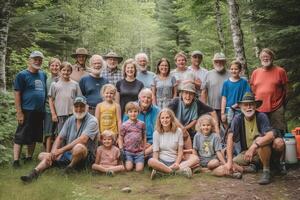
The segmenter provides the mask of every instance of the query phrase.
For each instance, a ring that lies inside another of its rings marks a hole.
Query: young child
[[[207,168],[212,171],[213,174],[217,176],[229,176],[240,179],[243,175],[239,172],[234,172],[226,173],[225,166],[226,162],[222,152],[221,140],[219,136],[214,132],[215,128],[215,123],[213,118],[209,115],[203,115],[198,119],[196,127],[197,132],[194,138],[193,145],[193,154],[199,156],[200,162],[200,167]],[[241,167],[235,164],[234,163],[234,168],[242,171]]]
[[[114,85],[110,84],[106,84],[102,87],[101,92],[101,94],[104,100],[103,102],[99,103],[96,107],[95,116],[98,120],[99,126],[100,135],[106,130],[110,130],[113,134],[114,140],[116,141],[119,132],[121,128],[121,122],[122,124],[121,117],[121,109],[119,104],[118,104],[114,101],[116,93],[116,88]]]
[[[233,61],[230,66],[230,70],[231,76],[228,80],[224,81],[221,94],[222,95],[221,108],[221,119],[223,123],[230,123],[232,119],[233,113],[233,109],[232,111],[231,107],[236,108],[238,107],[237,102],[241,100],[245,93],[251,91],[250,86],[247,81],[243,78],[239,77],[242,69],[242,64],[238,61]]]
[[[124,171],[125,169],[121,161],[120,156],[120,151],[117,147],[113,145],[114,141],[114,134],[113,132],[109,130],[104,130],[101,135],[102,145],[97,149],[95,162],[92,166],[92,169],[96,171],[102,172],[109,176],[114,176],[115,173]]]
[[[126,158],[125,166],[127,171],[131,171],[135,163],[135,171],[143,171],[144,167],[144,155],[146,142],[145,123],[137,119],[137,116],[139,112],[139,107],[137,103],[133,102],[128,102],[125,107],[125,113],[128,115],[129,119],[122,124],[120,133],[119,138],[119,148],[123,150]]]
[[[50,152],[52,147],[52,142],[54,138],[57,133],[57,123],[52,121],[50,107],[49,108],[49,103],[50,102],[46,101],[46,109],[44,123],[44,142],[45,150],[46,152]],[[51,83],[53,82],[57,82],[59,78],[59,72],[61,63],[59,59],[55,58],[51,58],[49,62],[49,67],[51,75],[51,79],[47,79],[47,91],[49,91]]]
[[[57,122],[58,122],[58,134],[62,128],[64,123],[68,118],[69,116],[73,114],[73,102],[76,96],[78,96],[82,95],[79,85],[77,82],[70,79],[70,76],[72,72],[72,68],[71,64],[67,62],[63,62],[60,67],[60,77],[58,82],[53,82],[50,87],[49,94],[49,103],[52,117],[52,121]]]

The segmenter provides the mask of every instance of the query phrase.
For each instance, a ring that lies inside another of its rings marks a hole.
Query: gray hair
[[[151,90],[152,89],[147,88],[143,88],[139,93],[139,99],[143,93],[151,94],[151,98],[152,98],[152,94],[153,94]]]
[[[135,61],[138,62],[138,59],[142,57],[144,57],[148,63],[149,61],[149,59],[146,53],[139,53],[135,55]]]
[[[106,63],[103,59],[102,56],[98,55],[99,54],[94,54],[94,56],[93,54],[89,60],[89,64],[90,68],[92,65],[92,61],[95,59],[99,58],[101,62],[102,66],[102,68],[105,68],[106,67]]]

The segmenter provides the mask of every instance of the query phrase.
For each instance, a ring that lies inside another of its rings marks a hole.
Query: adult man
[[[88,73],[86,67],[86,61],[89,56],[88,51],[84,48],[77,48],[75,53],[74,53],[70,56],[72,57],[75,59],[76,59],[75,65],[71,66],[73,67],[72,74],[70,75],[71,79],[77,82],[79,82],[82,76],[87,75]]]
[[[16,115],[18,123],[18,126],[15,134],[13,152],[14,150],[14,156],[13,167],[20,167],[19,157],[20,158],[21,149],[22,145],[27,145],[27,152],[26,156],[25,161],[31,161],[34,151],[36,142],[42,142],[43,134],[43,123],[45,108],[46,96],[47,92],[46,89],[46,85],[47,77],[45,73],[40,70],[41,68],[44,56],[40,51],[34,51],[29,55],[28,65],[27,69],[22,71],[17,74],[14,84],[15,94],[15,99]]]
[[[240,108],[242,113],[236,115],[232,121],[231,126],[228,133],[227,142],[227,162],[225,166],[227,170],[232,170],[232,163],[234,162],[240,165],[245,166],[251,164],[252,170],[256,170],[257,161],[261,161],[263,168],[263,173],[258,183],[263,185],[270,183],[270,167],[271,153],[273,157],[272,161],[279,160],[284,149],[284,142],[282,138],[278,137],[278,134],[271,127],[267,115],[263,113],[257,112],[256,109],[260,107],[263,102],[259,100],[255,100],[254,96],[250,93],[246,93],[241,101],[237,102]],[[238,155],[233,159],[233,151]]]
[[[118,64],[122,62],[123,58],[124,57],[119,56],[114,52],[109,52],[109,53],[104,56],[103,56],[106,62],[107,62],[107,67],[101,71],[101,76],[107,79],[111,84],[116,85],[116,84],[119,80],[123,79],[123,75],[121,70],[118,68]]]
[[[195,83],[196,88],[198,93],[200,94],[200,92],[201,84],[203,83],[208,71],[208,70],[200,66],[201,63],[203,59],[203,53],[200,51],[196,50],[191,53],[191,66],[190,66],[187,68],[194,72],[196,78]]]
[[[210,70],[207,74],[201,86],[201,100],[216,110],[218,117],[219,121],[221,118],[221,92],[224,81],[228,79],[230,77],[230,73],[226,70],[225,65],[226,67],[226,58],[224,54],[222,53],[216,53],[214,56],[213,61],[214,69]]]
[[[147,142],[146,155],[148,155],[152,153],[153,134],[155,129],[156,119],[159,112],[159,108],[156,106],[152,104],[152,92],[149,88],[145,88],[140,91],[139,96],[139,102],[140,112],[138,115],[138,119],[142,121],[146,124],[146,130]],[[124,115],[123,121],[125,121],[128,119],[128,115]]]
[[[27,175],[20,177],[22,181],[26,182],[30,182],[35,179],[46,169],[53,165],[58,166],[66,166],[65,172],[70,172],[76,169],[85,165],[91,165],[94,163],[96,147],[97,147],[97,134],[99,133],[97,120],[95,117],[88,113],[88,106],[86,100],[86,98],[82,96],[77,96],[74,101],[74,108],[73,114],[65,123],[61,131],[55,141],[52,148],[51,153],[46,153],[44,152],[39,154],[40,163]]]
[[[98,103],[102,102],[102,97],[100,93],[102,86],[108,83],[108,80],[100,76],[101,71],[103,66],[104,66],[104,61],[100,55],[93,55],[90,59],[90,74],[81,78],[79,84],[82,94],[87,98],[87,102],[89,106],[89,113],[93,115],[95,115],[95,109]]]
[[[186,65],[187,61],[187,58],[183,51],[176,54],[174,60],[177,68],[171,71],[171,76],[174,76],[176,79],[178,86],[178,90],[181,90],[182,86],[186,83],[191,83],[195,84],[196,79],[194,73],[190,70],[188,69]]]
[[[143,82],[145,88],[151,88],[152,85],[153,87],[155,73],[152,72],[147,70],[147,66],[149,61],[148,56],[144,53],[139,53],[135,55],[135,60],[138,65],[139,69],[138,70],[137,77],[136,77],[139,81]]]
[[[261,52],[259,57],[261,62],[262,67],[255,70],[252,74],[250,81],[251,88],[256,97],[263,100],[263,105],[257,110],[268,114],[272,127],[275,128],[281,132],[281,134],[284,134],[286,130],[286,123],[284,115],[284,107],[286,102],[287,86],[288,78],[286,72],[282,67],[276,66],[273,63],[274,57],[274,53],[270,49],[265,48]]]
[[[179,120],[180,126],[182,128],[185,142],[185,149],[192,149],[192,145],[191,140],[194,136],[196,132],[195,129],[195,125],[199,116],[204,114],[207,113],[211,114],[217,122],[217,116],[215,111],[210,107],[195,98],[196,94],[196,92],[195,85],[191,83],[186,83],[188,84],[184,84],[181,90],[181,97],[178,97],[172,100],[170,104],[167,106],[172,110],[173,110],[177,119]],[[219,133],[219,130],[215,131]]]

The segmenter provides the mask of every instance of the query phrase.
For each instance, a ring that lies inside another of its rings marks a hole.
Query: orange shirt
[[[257,109],[258,111],[263,112],[271,112],[277,110],[283,103],[285,99],[286,95],[286,87],[288,80],[286,72],[283,68],[278,66],[275,66],[270,69],[259,68],[253,71],[250,81],[251,88],[257,100],[262,100],[263,102],[262,106]]]

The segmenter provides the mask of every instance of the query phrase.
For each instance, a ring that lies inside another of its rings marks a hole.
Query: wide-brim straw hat
[[[251,103],[255,102],[256,106],[256,108],[258,108],[262,105],[263,101],[261,100],[255,100],[255,98],[253,94],[249,92],[246,92],[241,101],[238,101],[238,105],[242,104],[243,103]]]
[[[77,55],[84,55],[88,57],[90,57],[89,53],[88,53],[87,49],[83,48],[77,48],[75,52],[76,53],[71,54],[71,57],[76,58]]]
[[[123,61],[123,57],[122,57],[118,55],[114,52],[110,52],[103,56],[103,57],[105,60],[109,58],[115,58],[119,61],[117,62],[120,63]]]
[[[196,89],[194,84],[192,83],[185,83],[187,84],[183,84],[182,88],[180,89],[181,93],[183,91],[193,92],[192,93],[196,94]]]

